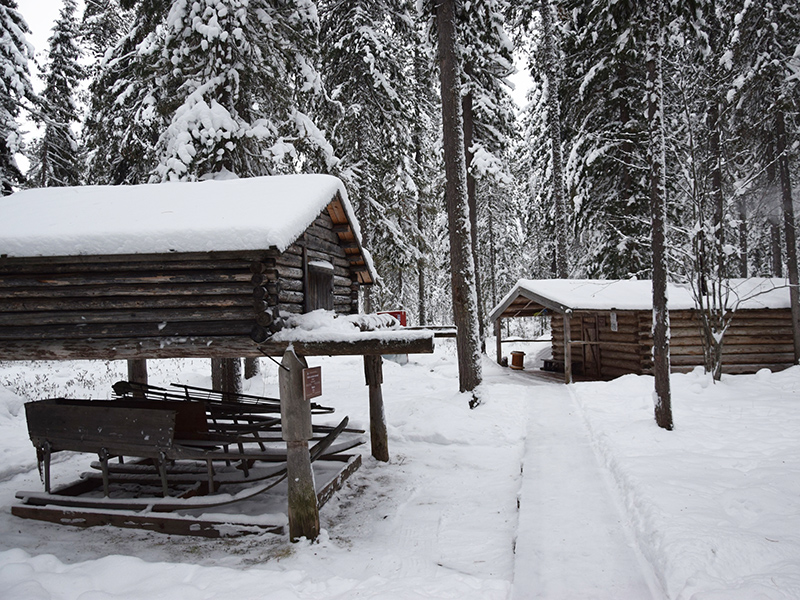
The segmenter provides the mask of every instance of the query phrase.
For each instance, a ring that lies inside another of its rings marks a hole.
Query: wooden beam
[[[141,529],[174,535],[189,535],[213,538],[232,537],[255,533],[283,534],[284,530],[282,526],[265,524],[258,521],[240,523],[215,520],[208,520],[192,517],[169,516],[162,513],[136,514],[129,512],[95,511],[88,509],[57,508],[36,506],[14,505],[11,510],[12,514],[18,517],[39,520],[53,523],[83,527],[112,525],[116,527]]]
[[[237,336],[210,336],[162,337],[83,339],[4,340],[0,346],[0,360],[63,360],[67,359],[110,360],[180,358],[225,358],[271,356],[282,356],[290,342],[267,342],[255,344],[247,335]],[[351,342],[337,341],[293,342],[295,349],[304,356],[331,356],[344,355],[433,353],[434,337],[393,339],[385,335],[370,337],[365,336]]]

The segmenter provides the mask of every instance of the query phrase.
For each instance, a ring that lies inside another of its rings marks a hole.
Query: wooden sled
[[[170,533],[213,536],[224,530],[229,536],[234,531],[264,530],[257,519],[225,529],[218,523],[180,515],[162,514],[185,510],[199,511],[249,500],[279,485],[286,477],[286,450],[280,435],[280,419],[265,418],[260,405],[216,407],[223,401],[166,396],[155,399],[151,396],[126,396],[113,400],[85,400],[51,399],[25,404],[30,436],[36,449],[45,492],[17,492],[24,505],[12,507],[12,513],[21,517],[86,526],[105,524],[146,528]],[[310,454],[312,463],[319,461],[336,465],[335,475],[319,487],[318,498],[320,507],[360,465],[360,457],[342,454],[363,442],[357,439],[334,444],[341,433],[347,430],[347,416],[335,427],[318,427]],[[81,480],[53,491],[50,482],[50,460],[52,453],[64,450],[97,454],[96,471],[83,474]]]

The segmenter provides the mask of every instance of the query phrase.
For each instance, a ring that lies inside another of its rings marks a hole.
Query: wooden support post
[[[147,385],[148,383],[147,363],[146,359],[128,359],[127,364],[128,382],[137,383]],[[144,392],[139,390],[135,390],[134,395],[144,396]]]
[[[311,466],[308,442],[312,437],[311,409],[309,400],[305,399],[303,391],[303,369],[308,367],[304,358],[295,354],[291,346],[284,354],[279,373],[279,382],[281,406],[281,421],[282,437],[287,442],[288,506],[289,532],[291,541],[296,541],[303,537],[313,541],[319,534],[319,513],[313,471]]]
[[[564,334],[564,367],[565,383],[569,384],[573,383],[572,366],[571,335],[571,310],[566,310],[564,314],[564,325],[563,330]]]
[[[385,462],[389,462],[388,437],[382,394],[382,357],[378,355],[364,355],[364,362],[366,383],[369,387],[370,431],[372,455],[378,460]]]
[[[496,359],[498,364],[502,365],[502,342],[501,338],[502,332],[501,318],[499,316],[495,321],[494,326],[494,330],[496,341]]]

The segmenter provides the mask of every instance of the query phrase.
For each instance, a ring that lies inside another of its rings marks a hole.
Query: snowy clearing
[[[290,544],[286,538],[268,535],[216,540],[185,538],[108,527],[84,530],[19,519],[9,514],[16,490],[41,488],[21,406],[28,398],[56,395],[107,397],[125,363],[0,363],[0,597],[18,600],[77,599],[417,598],[661,598],[702,600],[800,597],[800,366],[778,374],[726,377],[716,386],[701,372],[673,376],[675,432],[659,430],[652,417],[652,378],[629,376],[607,383],[551,384],[485,361],[484,404],[472,412],[456,389],[457,376],[453,346],[442,343],[433,356],[412,356],[404,366],[386,360],[384,392],[392,460],[388,465],[372,460],[363,446],[364,465],[321,513],[323,533],[317,543]],[[323,368],[323,402],[337,407],[336,418],[348,414],[354,426],[368,426],[367,391],[360,357],[308,359]],[[152,362],[151,381],[158,386],[176,380],[193,385],[208,385],[206,360]],[[53,468],[56,484],[74,478],[88,463],[87,456],[59,456]],[[246,392],[277,394],[277,366],[263,360],[263,374]]]

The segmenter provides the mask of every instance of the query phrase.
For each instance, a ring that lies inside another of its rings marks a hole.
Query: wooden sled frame
[[[268,414],[275,411],[272,402],[228,402],[189,395],[189,390],[210,392],[185,386],[184,394],[165,393],[161,388],[147,390],[137,389],[135,395],[126,393],[116,400],[86,400],[50,399],[26,404],[30,437],[37,451],[46,492],[18,492],[25,505],[12,507],[12,514],[22,517],[85,526],[108,524],[126,527],[140,527],[169,533],[214,536],[235,531],[264,531],[258,523],[241,522],[226,528],[217,523],[164,513],[186,509],[204,509],[249,499],[274,487],[286,478],[286,452],[264,444],[283,440],[268,433],[280,433],[280,419]],[[360,456],[342,455],[343,451],[361,444],[361,440],[331,446],[343,431],[364,433],[360,430],[348,429],[346,416],[337,426],[315,426],[314,444],[309,451],[311,461],[338,461],[337,474],[318,493],[318,505],[322,506],[360,465]],[[55,491],[50,490],[50,456],[60,450],[97,453],[100,462],[92,464],[103,474],[84,473],[81,480]],[[161,486],[161,497],[122,499],[108,497],[111,480],[143,482],[155,476]],[[189,481],[190,489],[180,497],[169,497],[170,479]],[[228,483],[247,484],[247,488],[234,495],[216,493],[220,486]],[[214,464],[228,464],[228,472],[215,476]],[[84,496],[99,489],[102,480],[103,498]],[[122,457],[136,457],[136,462],[122,462]],[[120,465],[110,463],[109,458],[120,457]],[[320,412],[329,413],[332,409],[316,407]],[[238,470],[229,468],[234,461],[240,466]],[[263,480],[273,480],[267,484],[253,485]]]

